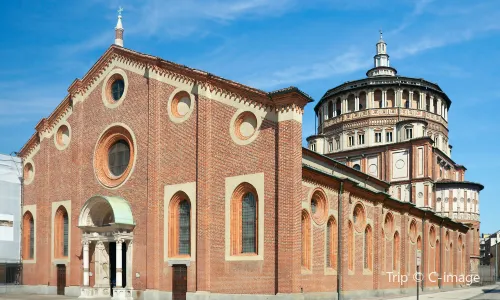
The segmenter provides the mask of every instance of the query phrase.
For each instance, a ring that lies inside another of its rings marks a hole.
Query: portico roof
[[[85,227],[89,226],[87,221],[90,214],[91,215],[94,207],[100,208],[102,204],[107,203],[111,209],[113,216],[114,221],[113,223],[117,225],[130,225],[135,226],[135,223],[130,205],[127,200],[117,196],[109,196],[95,195],[87,200],[83,206],[80,213],[79,222],[79,227]]]

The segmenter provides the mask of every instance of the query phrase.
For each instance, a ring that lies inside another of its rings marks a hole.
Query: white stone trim
[[[229,132],[232,139],[235,144],[240,145],[247,145],[251,143],[256,139],[259,134],[261,125],[262,125],[262,117],[258,117],[260,116],[254,114],[256,118],[257,122],[255,131],[252,136],[245,140],[241,139],[240,138],[236,136],[235,129],[236,131],[235,123],[239,115],[249,110],[242,109],[238,109],[233,115],[233,116],[230,121],[229,126]]]
[[[187,120],[190,116],[191,115],[195,108],[196,103],[194,95],[187,90],[179,87],[172,91],[171,93],[168,100],[167,105],[167,110],[169,118],[172,122],[179,124]],[[172,102],[174,98],[179,92],[186,92],[189,96],[191,101],[191,105],[189,110],[184,116],[180,117],[175,116],[172,112],[171,108]]]
[[[264,217],[265,219],[264,209],[266,205],[264,189],[264,173],[257,173],[253,174],[248,174],[225,178],[225,261],[260,261],[264,259]],[[258,244],[257,255],[247,256],[231,255],[231,202],[234,191],[240,184],[245,182],[253,186],[257,192],[258,202]]]
[[[60,122],[53,132],[53,135],[54,143],[57,149],[63,151],[61,150],[65,150],[68,147],[71,142],[72,136],[72,130],[70,124],[65,120],[61,122]],[[60,127],[62,126],[65,125],[68,129],[69,139],[66,145],[60,145],[57,141],[57,132],[58,132]]]
[[[24,222],[24,215],[28,210],[31,214],[33,218],[34,232],[34,239],[33,237],[34,245],[34,254],[32,259],[24,259],[23,258],[22,263],[27,264],[32,264],[36,263],[37,249],[37,221],[36,216],[37,218],[36,204],[31,204],[33,205],[24,205],[22,209],[22,217],[21,222]],[[24,248],[20,250],[24,252]],[[21,241],[23,238],[23,236],[21,236]]]
[[[54,265],[59,264],[64,264],[68,265],[71,259],[71,237],[72,219],[71,200],[67,200],[61,201],[52,202],[51,211],[51,243],[50,247],[51,251],[51,261]],[[68,216],[68,256],[65,258],[55,258],[54,253],[54,229],[55,215],[57,210],[61,205],[66,209]]]
[[[163,237],[164,241],[164,254],[163,252],[164,262],[170,262],[168,263],[179,261],[179,263],[185,262],[187,260],[192,261],[196,261],[196,225],[196,211],[197,213],[196,204],[196,182],[190,182],[188,183],[177,184],[171,185],[165,185],[164,190],[164,233]],[[191,247],[191,251],[190,258],[181,258],[169,257],[168,248],[169,234],[169,208],[170,202],[172,198],[176,193],[181,191],[183,192],[188,196],[191,206],[190,237]]]
[[[124,70],[117,68],[113,69],[111,69],[104,79],[101,89],[101,97],[105,107],[110,108],[115,108],[121,105],[122,103],[125,99],[127,95],[127,91],[129,86],[128,78],[126,73]],[[118,74],[122,76],[124,83],[124,91],[120,99],[112,103],[108,97],[109,97],[107,89],[108,83],[111,77],[116,74]]]

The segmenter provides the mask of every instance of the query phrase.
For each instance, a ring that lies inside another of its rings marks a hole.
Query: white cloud
[[[318,79],[331,77],[337,75],[348,74],[360,70],[370,68],[370,61],[368,56],[358,51],[351,50],[327,60],[318,62],[305,61],[300,65],[298,65],[273,72],[264,74],[255,74],[253,79],[246,80],[249,85],[261,88],[270,88],[278,86],[283,86]]]

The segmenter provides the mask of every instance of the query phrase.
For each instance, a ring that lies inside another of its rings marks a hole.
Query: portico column
[[[385,90],[383,91],[382,92],[382,99],[381,108],[385,108],[386,107],[387,91]]]
[[[89,247],[90,241],[85,239],[83,241],[82,239],[83,251],[83,285],[84,287],[88,287],[90,282],[89,279]]]
[[[413,108],[413,91],[410,91],[409,93],[409,97],[408,102],[409,100],[409,107],[407,108],[411,108],[409,109]]]
[[[355,99],[355,111],[359,111],[359,96],[356,96]]]
[[[122,277],[122,243],[125,241],[121,238],[115,238],[116,244],[116,288],[123,288]]]

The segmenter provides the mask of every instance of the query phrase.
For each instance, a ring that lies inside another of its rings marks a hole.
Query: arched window
[[[232,197],[231,208],[232,215],[231,218],[231,243],[232,255],[249,254],[258,254],[258,210],[259,200],[255,188],[251,185],[247,183],[243,183],[235,189]]]
[[[256,228],[257,214],[255,197],[253,193],[249,192],[243,196],[242,209],[242,253],[257,253],[256,243]]]
[[[349,220],[348,225],[348,269],[352,271],[354,270],[354,257],[353,253],[354,249],[354,237],[353,226],[351,222]]]
[[[34,257],[34,219],[32,215],[28,210],[24,215],[23,218],[23,259],[27,260],[35,258]]]
[[[302,247],[302,267],[306,269],[310,269],[311,265],[311,242],[310,238],[311,234],[311,220],[309,214],[306,210],[303,210],[302,213],[301,223]]]
[[[370,270],[372,270],[372,251],[373,253],[372,246],[372,231],[370,226],[368,225],[365,230],[364,241],[364,268]]]
[[[358,164],[354,164],[353,167],[354,169],[360,171],[361,170],[361,166]]]
[[[397,231],[396,231],[394,235],[393,242],[393,268],[395,271],[399,270],[399,260],[400,262],[399,255],[399,250],[400,246],[399,235]]]
[[[336,269],[337,261],[337,225],[335,219],[331,216],[327,223],[327,227],[326,248],[327,246],[326,255],[326,259],[327,267],[334,269]]]
[[[186,200],[182,200],[179,204],[178,208],[179,210],[178,215],[179,213],[179,220],[178,224],[179,228],[179,244],[178,251],[179,255],[190,255],[190,203]]]
[[[333,118],[334,113],[333,109],[334,111],[333,107],[333,103],[334,102],[330,101],[328,103],[328,117],[329,119]]]
[[[191,204],[187,195],[183,192],[177,192],[170,201],[169,208],[169,245],[168,249],[170,257],[186,256],[190,256],[191,252]]]
[[[66,210],[62,205],[57,210],[55,215],[54,234],[54,257],[59,258],[68,257],[69,239],[69,223],[68,214]]]

